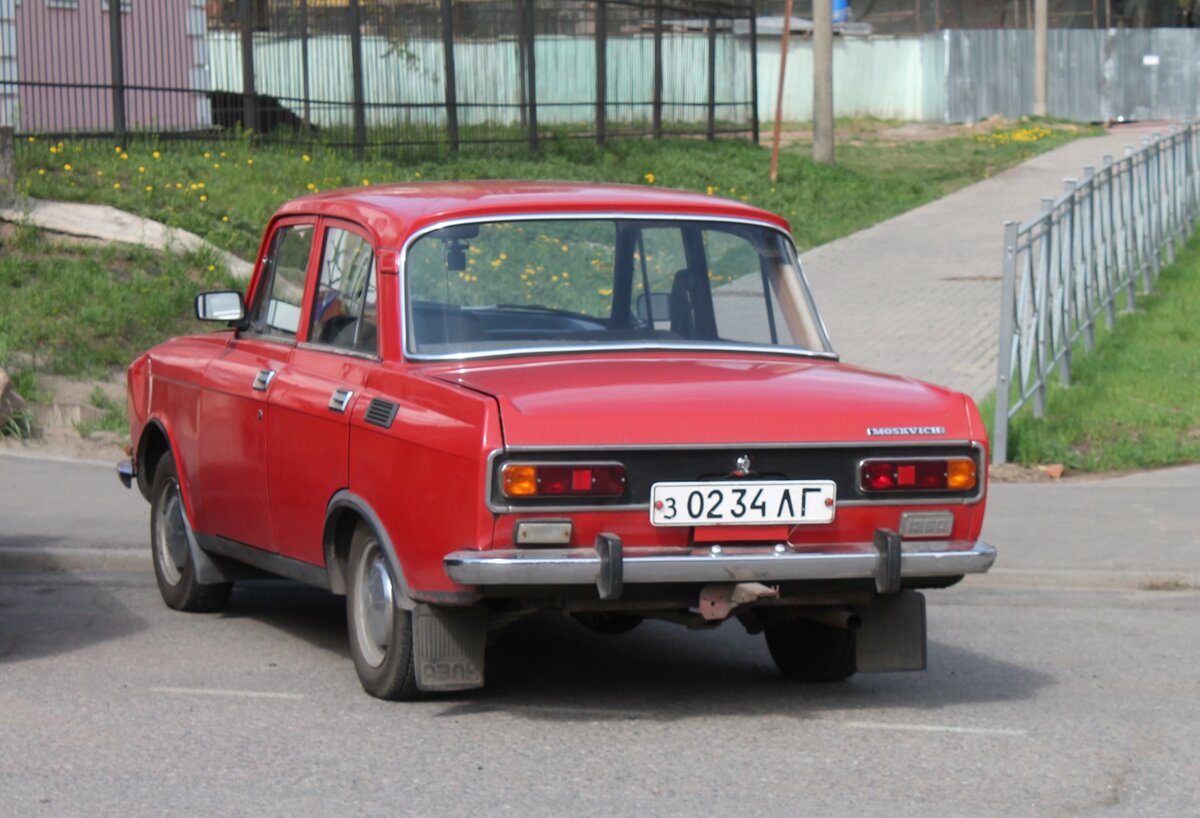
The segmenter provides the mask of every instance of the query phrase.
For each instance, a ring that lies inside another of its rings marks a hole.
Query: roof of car
[[[317,215],[346,218],[366,224],[374,230],[383,246],[398,247],[410,233],[434,223],[455,219],[538,214],[587,213],[646,214],[704,216],[766,222],[788,230],[788,221],[768,211],[719,197],[649,186],[539,181],[472,181],[405,183],[344,189],[302,197],[285,203],[276,215]]]

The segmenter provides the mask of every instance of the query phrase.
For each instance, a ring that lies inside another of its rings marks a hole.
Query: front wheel
[[[381,541],[369,527],[360,524],[352,538],[348,573],[350,580],[347,592],[347,620],[351,652],[362,687],[370,695],[387,700],[413,699],[419,695],[415,674],[412,614],[398,605],[400,591]]]
[[[847,679],[856,672],[856,635],[854,631],[804,619],[796,619],[770,625],[764,630],[767,646],[776,665],[785,675],[802,681],[823,682],[838,682]]]
[[[197,583],[188,539],[184,505],[173,455],[167,453],[159,462],[155,471],[151,495],[151,538],[153,561],[157,583],[164,601],[171,608],[187,612],[216,612],[225,608],[232,589],[232,583],[203,584]]]

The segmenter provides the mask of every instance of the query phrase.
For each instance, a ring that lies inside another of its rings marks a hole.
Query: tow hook
[[[725,620],[737,607],[763,599],[779,597],[778,589],[754,582],[710,584],[703,586],[700,593],[699,610],[703,618],[707,621]]]

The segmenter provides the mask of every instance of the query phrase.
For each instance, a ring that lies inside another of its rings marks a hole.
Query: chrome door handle
[[[353,394],[353,390],[338,388],[332,395],[328,404],[328,408],[332,411],[343,413],[346,409]]]
[[[253,383],[253,389],[259,391],[266,391],[276,374],[276,370],[265,369],[258,372]]]

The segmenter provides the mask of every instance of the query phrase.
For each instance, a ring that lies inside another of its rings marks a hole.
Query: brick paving
[[[949,386],[981,399],[994,388],[996,380],[1004,223],[1008,220],[1027,220],[1040,210],[1042,197],[1060,195],[1064,178],[1082,179],[1084,165],[1101,166],[1104,154],[1122,158],[1126,144],[1140,148],[1141,140],[1157,131],[1166,134],[1169,122],[1117,125],[1105,136],[1080,139],[919,208],[803,254],[802,262],[836,350],[845,362]]]

